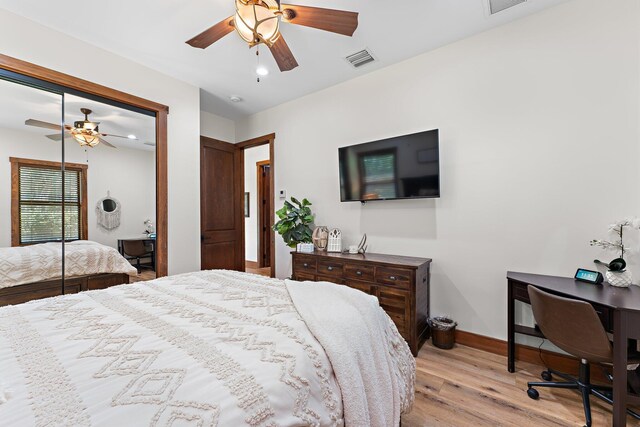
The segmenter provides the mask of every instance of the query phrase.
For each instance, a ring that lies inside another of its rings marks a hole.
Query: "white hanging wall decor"
[[[340,230],[334,227],[329,233],[328,241],[327,252],[342,252],[342,234]]]
[[[120,226],[121,212],[121,206],[118,200],[110,196],[110,192],[107,192],[107,196],[98,201],[95,209],[98,225],[107,230],[112,230]]]

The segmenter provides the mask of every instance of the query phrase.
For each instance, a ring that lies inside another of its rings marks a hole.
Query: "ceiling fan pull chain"
[[[260,69],[260,60],[259,49],[259,45],[257,45],[256,48],[257,63],[257,67],[256,70]],[[257,83],[260,83],[260,76],[261,75],[257,74]]]

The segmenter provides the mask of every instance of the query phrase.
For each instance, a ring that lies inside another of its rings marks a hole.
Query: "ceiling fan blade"
[[[46,137],[54,141],[61,141],[62,139],[62,135],[59,133],[55,133],[57,134],[46,135]]]
[[[144,145],[155,147],[156,145],[156,143],[154,142],[145,142]]]
[[[292,70],[298,66],[298,64],[296,60],[283,37],[281,34],[277,41],[269,48],[274,57],[279,68],[283,72]]]
[[[104,136],[113,137],[128,139],[135,139],[133,138],[129,138],[128,136],[124,136],[111,134],[101,133],[100,135],[104,137]]]
[[[358,26],[358,13],[354,12],[305,6],[283,4],[281,8],[283,11],[283,17],[286,22],[293,24],[300,25],[349,36],[353,35]]]
[[[99,136],[98,138],[101,144],[103,144],[111,148],[117,149],[118,148],[101,137]]]
[[[193,47],[204,49],[211,45],[234,30],[233,17],[230,17],[225,19],[199,34],[186,42]]]
[[[61,126],[56,124],[46,122],[33,119],[29,119],[25,121],[25,125],[32,126],[49,129],[57,130],[61,130]]]

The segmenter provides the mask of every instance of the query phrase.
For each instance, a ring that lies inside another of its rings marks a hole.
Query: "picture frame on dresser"
[[[365,254],[331,253],[320,251],[309,253],[301,253],[292,251],[292,279],[300,281],[325,281],[347,286],[377,297],[381,306],[394,322],[400,333],[406,340],[415,357],[430,335],[427,319],[430,315],[430,271],[432,259],[369,253]]]

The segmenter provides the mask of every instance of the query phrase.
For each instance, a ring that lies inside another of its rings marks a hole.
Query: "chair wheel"
[[[552,376],[551,372],[547,371],[543,371],[541,374],[541,378],[545,381],[552,381]]]
[[[539,393],[536,389],[532,388],[529,388],[527,391],[528,396],[532,399],[534,400],[538,400],[539,398]]]

